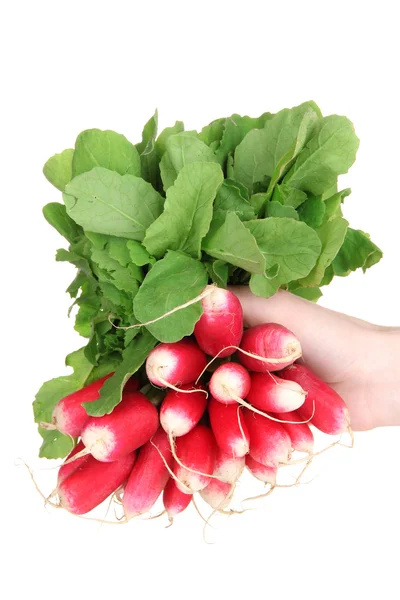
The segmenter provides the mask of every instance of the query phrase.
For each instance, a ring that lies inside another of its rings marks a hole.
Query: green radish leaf
[[[122,175],[128,174],[136,176],[141,176],[140,158],[137,150],[133,144],[127,140],[125,136],[109,130],[90,129],[80,133],[76,140],[72,163],[72,174],[74,178],[77,176],[92,170],[95,167],[102,167]]]
[[[158,258],[162,257],[168,249],[173,250],[179,250],[199,260],[201,256],[201,241],[209,229],[213,212],[213,202],[217,192],[223,181],[223,173],[218,163],[196,162],[184,166],[179,173],[174,185],[168,189],[163,213],[147,230],[143,244],[150,254]]]
[[[280,203],[286,206],[290,206],[296,209],[303,203],[307,200],[307,194],[300,190],[293,188],[286,184],[282,184],[275,186],[273,195],[272,200]]]
[[[245,222],[244,226],[251,232],[265,258],[267,270],[277,264],[280,268],[276,278],[272,283],[280,285],[307,276],[315,264],[321,251],[321,242],[315,231],[302,222],[287,218],[270,217],[265,219],[261,219]]]
[[[168,251],[165,257],[154,265],[146,276],[134,301],[134,314],[140,323],[145,323],[161,316],[175,308],[194,299],[203,291],[207,284],[207,274],[205,268],[200,262],[180,253],[173,251]],[[146,327],[160,342],[175,342],[193,333],[194,327],[202,313],[201,301],[199,301],[170,315]]]
[[[217,147],[219,146],[224,132],[226,118],[221,118],[213,121],[208,125],[202,128],[201,132],[199,134],[199,139],[209,146],[213,143]]]
[[[239,183],[229,179],[225,179],[219,189],[214,202],[214,211],[235,211],[241,220],[250,220],[256,217],[255,211],[249,200],[247,189]]]
[[[65,206],[57,202],[53,202],[44,206],[43,210],[43,214],[48,223],[54,227],[57,231],[71,243],[76,242],[83,234],[82,228],[73,221],[68,215]]]
[[[142,245],[141,243],[133,240],[127,241],[127,246],[130,256],[132,263],[138,266],[142,266],[153,263],[155,260],[147,251]]]
[[[302,286],[311,287],[319,285],[323,279],[326,268],[331,264],[344,242],[348,225],[347,221],[341,217],[336,218],[327,222],[316,230],[322,245],[321,252],[316,264],[307,276],[299,282]]]
[[[219,260],[216,260],[211,263],[206,264],[209,274],[213,282],[217,284],[220,287],[226,289],[228,284],[229,270],[229,265],[223,261]]]
[[[119,404],[122,398],[122,391],[124,386],[130,377],[137,372],[139,368],[143,365],[149,353],[157,343],[155,338],[147,330],[143,330],[140,334],[135,337],[128,345],[123,352],[122,356],[122,360],[115,370],[115,373],[106,381],[101,390],[99,399],[92,402],[82,403],[88,415],[97,417],[111,413],[115,406]]]
[[[299,221],[299,216],[295,209],[291,206],[287,206],[283,205],[279,202],[271,201],[266,203],[266,217],[285,217],[294,219]]]
[[[180,170],[185,166],[197,161],[208,162],[218,162],[214,152],[204,143],[190,132],[182,132],[182,133],[170,136],[166,142],[166,150],[160,163],[161,176],[165,192],[174,184]]]
[[[323,294],[319,287],[307,288],[303,287],[299,287],[290,290],[291,292],[292,293],[303,298],[316,303]]]
[[[45,164],[43,168],[43,173],[48,181],[58,189],[63,192],[67,183],[72,179],[72,162],[74,153],[74,149],[65,149],[62,153],[53,155]]]
[[[275,294],[280,286],[278,278],[268,278],[264,275],[252,274],[251,276],[249,285],[252,292],[255,295],[267,298]]]
[[[298,209],[298,213],[300,220],[304,222],[308,225],[314,229],[316,229],[321,226],[324,220],[325,212],[326,208],[325,203],[320,197],[310,196]]]
[[[97,167],[88,172],[74,178],[66,187],[66,192],[63,196],[68,215],[86,230],[97,233],[113,235],[141,241],[147,228],[161,213],[164,201],[161,195],[147,182],[140,178],[129,174],[124,176],[101,167]]]
[[[228,157],[242,141],[248,132],[256,128],[262,128],[267,120],[273,116],[269,113],[264,113],[259,119],[246,116],[241,116],[237,114],[234,114],[226,119],[224,123],[222,135],[220,139],[220,143],[216,151],[216,155],[221,165],[224,165]]]
[[[334,115],[323,118],[319,121],[309,141],[298,156],[294,165],[283,181],[293,187],[310,192],[315,195],[321,194],[336,183],[338,175],[346,173],[354,162],[360,141],[355,134],[353,124],[345,117]]]
[[[173,135],[180,133],[184,131],[184,123],[181,121],[176,121],[174,125],[166,128],[160,133],[155,142],[156,150],[161,158],[166,150],[166,146],[168,138]]]
[[[144,127],[142,134],[142,141],[135,146],[140,156],[141,170],[141,174],[144,179],[152,184],[156,189],[159,179],[159,158],[155,143],[158,127],[158,111],[156,109],[154,114],[146,124]]]
[[[325,210],[324,221],[329,221],[337,217],[342,216],[341,205],[346,197],[351,194],[351,190],[348,188],[344,190],[336,193],[325,200]]]
[[[235,213],[231,212],[223,213],[219,212],[215,217],[211,225],[210,231],[204,239],[202,247],[205,252],[212,257],[249,271],[251,273],[264,273],[266,265],[262,252],[260,250],[254,237]]]
[[[261,192],[252,195],[249,200],[249,202],[253,207],[257,217],[262,214],[264,213],[264,207],[265,207],[268,200],[267,199],[267,194],[265,193],[261,193]]]
[[[362,267],[364,272],[370,267],[379,262],[383,255],[382,251],[369,239],[369,235],[362,231],[348,228],[344,242],[332,263],[332,265],[335,275],[346,276],[352,271]]]

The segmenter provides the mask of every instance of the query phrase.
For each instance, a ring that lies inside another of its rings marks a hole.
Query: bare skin
[[[278,291],[273,297],[266,299],[254,296],[247,287],[236,286],[231,288],[241,301],[244,313],[245,323],[250,326],[268,322],[280,323],[295,333],[302,345],[304,362],[343,397],[350,411],[351,426],[355,431],[368,430],[379,426],[400,425],[400,328],[377,326],[350,316],[330,310],[284,291]]]

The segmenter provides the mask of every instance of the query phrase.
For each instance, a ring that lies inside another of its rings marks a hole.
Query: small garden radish
[[[295,382],[285,380],[267,373],[251,373],[251,386],[246,398],[254,406],[262,411],[279,412],[288,412],[296,410],[304,403],[306,392]]]
[[[264,373],[268,371],[275,371],[283,368],[291,364],[301,356],[302,352],[300,343],[296,336],[286,328],[281,325],[274,323],[268,323],[249,328],[244,332],[240,347],[244,352],[238,352],[239,361],[249,370]],[[248,356],[245,352],[260,357],[262,360]]]
[[[232,362],[228,362],[221,365],[215,370],[210,380],[209,385],[210,392],[214,399],[225,404],[237,404],[238,399],[242,399],[246,398],[250,390],[251,382],[250,375],[246,369],[240,364]]]
[[[82,431],[82,440],[87,450],[99,461],[110,462],[114,461],[138,448],[147,442],[155,433],[159,424],[158,414],[157,410],[145,396],[139,392],[123,394],[123,399],[110,414],[99,417],[89,417]]]
[[[163,428],[170,438],[173,438],[185,435],[195,427],[205,412],[207,401],[206,395],[201,391],[194,391],[190,395],[181,391],[170,390],[166,395],[162,403],[160,411],[160,422]],[[191,390],[200,389],[204,390],[204,387],[200,385],[195,388],[193,384],[186,384],[181,386],[180,390]]]
[[[211,478],[206,475],[212,475],[214,470],[216,454],[216,444],[211,430],[207,427],[203,425],[198,425],[187,434],[176,439],[176,453],[184,467],[175,462],[174,471],[178,488],[185,493],[192,493],[202,490],[209,482]]]
[[[224,482],[233,484],[238,480],[243,471],[245,464],[245,457],[234,457],[230,454],[227,454],[218,447],[213,475],[213,476]]]
[[[112,374],[110,374],[59,400],[54,409],[52,415],[52,422],[49,424],[41,422],[41,426],[45,429],[58,429],[61,433],[75,437],[80,436],[84,425],[88,419],[88,415],[83,405],[84,402],[93,402],[99,398],[100,391],[104,383]]]
[[[252,458],[261,463],[268,466],[276,466],[280,463],[287,463],[290,457],[291,449],[291,441],[289,436],[281,424],[264,417],[248,409],[244,409],[244,416],[250,437],[250,454]]]
[[[161,387],[172,387],[193,382],[199,377],[206,365],[206,356],[198,347],[195,343],[188,339],[182,339],[181,341],[173,343],[161,343],[152,350],[146,360],[146,372],[149,380],[153,385]]]
[[[136,452],[132,452],[111,463],[99,462],[92,456],[85,457],[86,460],[60,481],[55,491],[59,498],[60,506],[72,513],[76,515],[81,515],[86,513],[93,509],[100,504],[126,481],[134,465],[136,458]],[[69,463],[67,466],[73,465],[75,463]],[[77,459],[77,463],[81,459]]]
[[[339,434],[348,430],[349,426],[349,416],[347,407],[341,397],[327,384],[316,375],[305,365],[296,364],[289,367],[279,374],[284,379],[296,382],[308,393],[305,402],[298,410],[299,415],[305,420],[309,419],[312,415],[311,423],[320,430],[325,433],[333,435]]]
[[[249,446],[250,442],[248,430],[242,414],[242,410],[239,405],[225,405],[211,398],[208,407],[211,425],[217,444],[224,453],[236,458],[240,458],[246,455],[249,451]]]
[[[185,510],[190,503],[192,499],[192,495],[187,493],[182,492],[178,487],[174,479],[170,478],[164,490],[163,495],[163,504],[168,516],[171,523],[173,518],[177,515]]]
[[[274,465],[265,465],[260,463],[254,459],[251,455],[246,455],[246,466],[252,475],[261,481],[272,486],[276,486],[276,478],[278,467]]]
[[[313,452],[314,442],[314,436],[308,424],[303,422],[305,420],[295,411],[288,413],[276,413],[272,415],[282,421],[281,425],[286,430],[290,437],[293,450],[301,452],[306,452],[310,454]],[[286,421],[290,421],[290,423],[284,422]]]
[[[199,346],[206,354],[213,356],[225,357],[235,353],[235,347],[239,346],[243,333],[243,313],[240,301],[232,292],[224,289],[215,287],[211,293],[202,299],[203,314],[197,322],[194,331],[194,335]]]
[[[169,478],[169,472],[163,460],[160,455],[160,452],[170,468],[172,467],[173,459],[170,449],[168,437],[163,429],[160,426],[153,438],[149,441],[140,449],[138,458],[130,474],[127,482],[124,488],[123,499],[123,507],[125,516],[128,520],[133,517],[144,513],[150,510],[165,487]]]
[[[212,479],[206,487],[200,491],[200,495],[204,501],[208,503],[214,510],[226,508],[228,505],[234,490],[234,485],[221,481],[217,479]]]
[[[70,460],[77,454],[83,451],[85,447],[82,441],[79,441],[77,445],[71,451],[66,458],[64,464],[62,464],[58,471],[57,481],[57,485],[59,485],[74,471],[81,466],[87,461],[91,454],[86,454],[70,462]]]

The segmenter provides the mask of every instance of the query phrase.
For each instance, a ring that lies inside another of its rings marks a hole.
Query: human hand
[[[325,308],[282,290],[278,291],[273,297],[267,299],[254,296],[248,287],[236,286],[230,288],[239,298],[243,307],[245,323],[249,326],[267,322],[275,322],[284,325],[298,337],[302,345],[304,362],[320,377],[339,393],[349,408],[351,426],[353,430],[366,430],[385,425],[400,425],[400,370],[399,366],[400,344],[400,328],[380,327],[335,311]]]

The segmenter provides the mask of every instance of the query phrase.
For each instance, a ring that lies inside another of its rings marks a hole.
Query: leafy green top
[[[67,241],[70,248],[57,250],[56,260],[72,262],[78,273],[67,290],[77,308],[74,328],[88,340],[86,346],[67,357],[67,364],[73,368],[73,374],[45,382],[34,401],[35,422],[48,421],[57,400],[107,373],[115,372],[102,388],[100,399],[86,407],[89,414],[98,416],[111,412],[121,399],[122,389],[130,375],[141,369],[150,350],[159,341],[175,341],[191,334],[202,312],[198,302],[146,326],[132,328],[128,326],[151,321],[198,296],[208,283],[249,285],[254,294],[269,297],[280,287],[316,302],[322,293],[320,287],[329,283],[334,276],[344,276],[359,268],[365,270],[380,260],[382,253],[365,232],[350,228],[342,213],[342,205],[350,190],[337,191],[338,175],[346,173],[354,162],[359,142],[351,122],[346,117],[334,115],[323,117],[315,102],[306,102],[296,107],[254,118],[236,115],[215,120],[200,131],[186,131],[180,121],[158,133],[158,111],[144,126],[141,142],[135,145],[118,132],[89,129],[78,135],[75,146],[51,157],[43,168],[46,177],[63,195],[63,204],[52,202],[43,208],[44,217]],[[72,442],[57,432],[39,430],[43,437],[40,455],[52,458],[65,456]]]

